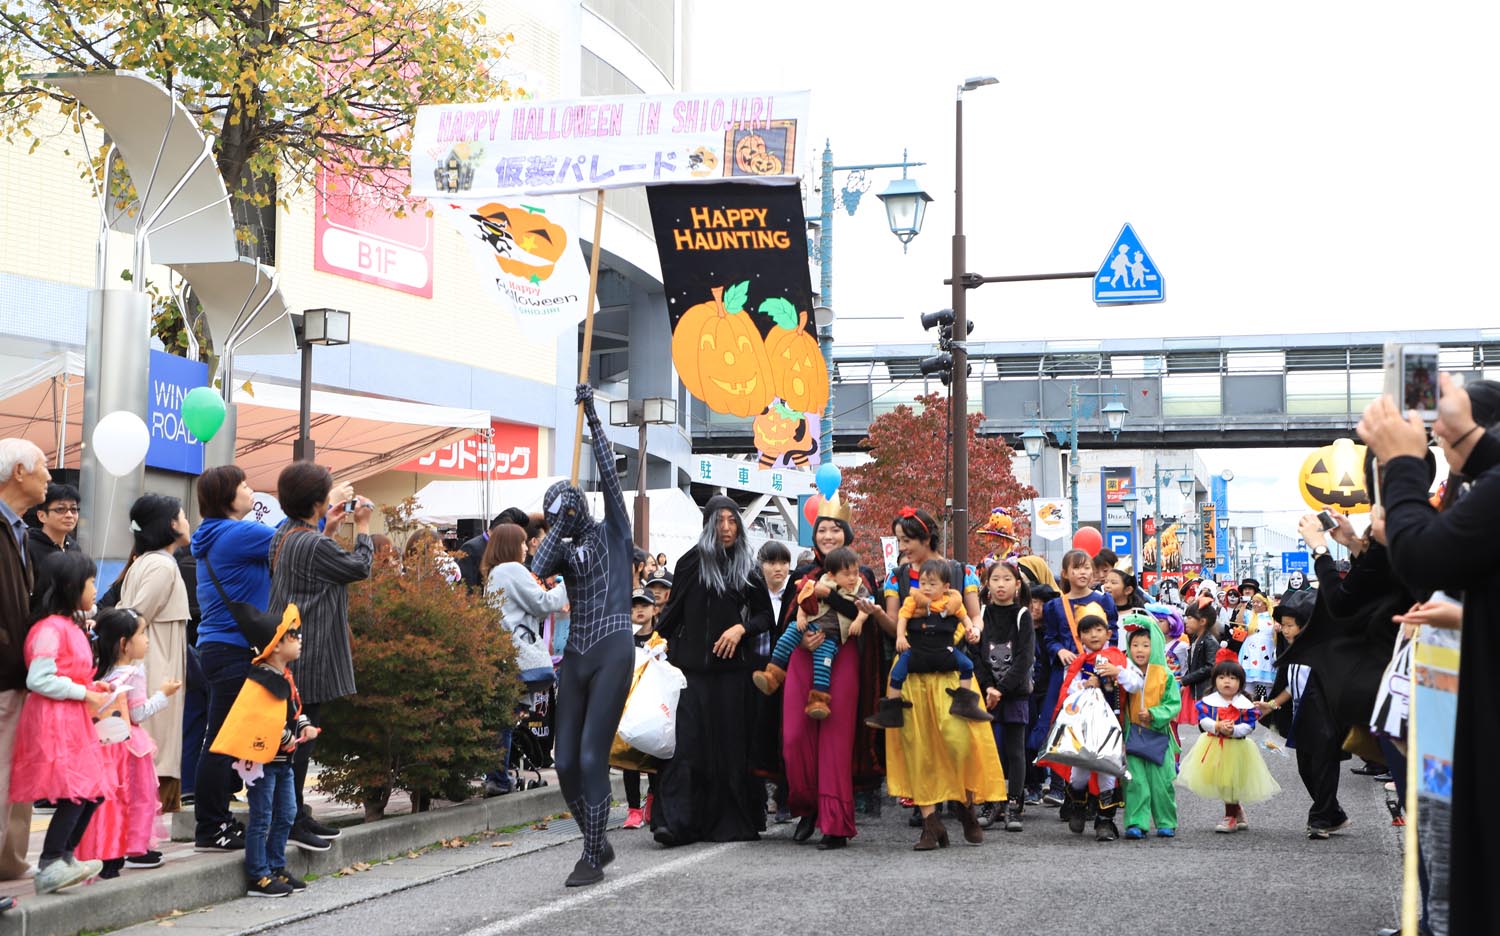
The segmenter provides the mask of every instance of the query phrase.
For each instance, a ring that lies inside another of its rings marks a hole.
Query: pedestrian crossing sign
[[[1093,296],[1097,305],[1111,305],[1161,302],[1164,298],[1164,281],[1152,258],[1145,250],[1130,224],[1126,222],[1094,278]]]

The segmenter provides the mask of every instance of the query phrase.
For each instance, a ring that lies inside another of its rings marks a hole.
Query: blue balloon
[[[835,465],[831,463],[824,463],[818,467],[815,476],[816,485],[825,500],[831,498],[840,488],[842,477],[841,470]]]

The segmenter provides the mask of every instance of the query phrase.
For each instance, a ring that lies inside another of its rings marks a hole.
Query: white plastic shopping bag
[[[1090,687],[1070,695],[1060,709],[1037,762],[1045,761],[1080,769],[1099,772],[1119,777],[1126,775],[1123,736],[1120,725],[1100,690]]]
[[[687,681],[679,669],[661,659],[649,657],[628,700],[618,728],[618,736],[633,749],[665,760],[675,755],[676,719],[679,696]]]

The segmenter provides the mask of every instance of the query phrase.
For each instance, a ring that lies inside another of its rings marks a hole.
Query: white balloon
[[[95,426],[92,441],[95,456],[106,471],[117,478],[130,473],[143,462],[150,444],[149,430],[141,418],[128,411],[115,411],[101,418]]]

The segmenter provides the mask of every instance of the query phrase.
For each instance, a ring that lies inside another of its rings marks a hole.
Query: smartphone
[[[1323,531],[1327,532],[1336,529],[1338,525],[1330,510],[1325,509],[1315,514]]]
[[[1439,346],[1431,344],[1392,344],[1385,345],[1386,389],[1403,411],[1415,411],[1425,420],[1430,421],[1436,419],[1439,394]]]
[[[344,512],[351,515],[358,509],[358,497],[352,497],[344,504]]]

